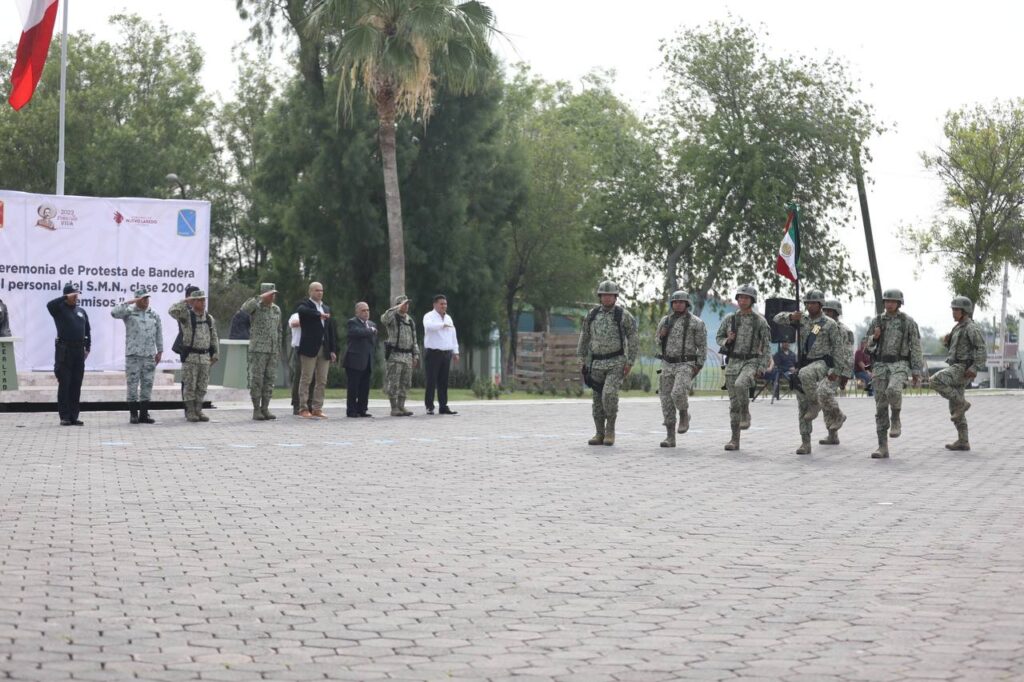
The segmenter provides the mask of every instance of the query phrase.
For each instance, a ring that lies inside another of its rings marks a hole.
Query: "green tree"
[[[493,57],[488,42],[494,29],[494,18],[490,8],[476,0],[457,4],[450,0],[325,0],[310,14],[310,23],[315,32],[329,36],[338,42],[329,63],[337,78],[339,104],[349,114],[357,92],[361,90],[373,105],[376,113],[387,210],[391,296],[405,292],[405,253],[396,140],[397,121],[404,117],[419,119],[425,124],[431,115],[436,83],[441,82],[454,93],[467,94],[476,90],[492,69]]]
[[[978,305],[984,305],[1006,262],[1015,267],[1024,266],[1024,246],[1022,210],[1024,206],[1024,99],[1003,103],[997,102],[988,107],[980,106],[948,112],[944,126],[946,144],[934,153],[921,155],[926,168],[935,172],[946,188],[942,209],[927,228],[906,228],[902,234],[907,251],[944,267],[951,292],[969,297]]]

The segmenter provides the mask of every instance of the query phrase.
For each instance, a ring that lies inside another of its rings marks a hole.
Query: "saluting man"
[[[408,391],[412,381],[412,372],[419,364],[420,353],[418,348],[415,321],[409,314],[411,302],[406,295],[398,295],[393,300],[393,306],[383,313],[380,322],[386,333],[385,350],[385,375],[384,388],[390,402],[391,416],[412,416],[412,412],[406,409],[405,405]]]
[[[91,329],[87,313],[78,303],[79,289],[69,282],[63,289],[63,295],[48,302],[46,306],[56,325],[55,356],[54,372],[58,380],[58,408],[61,426],[76,425],[80,426],[84,423],[79,419],[81,386],[84,374],[84,364],[91,349]]]
[[[150,293],[144,289],[139,289],[134,292],[134,298],[114,307],[110,313],[113,318],[122,320],[126,328],[125,355],[125,370],[127,385],[127,399],[129,403],[131,424],[152,424],[156,422],[149,416],[149,408],[156,367],[161,360],[163,348],[162,324],[158,315],[150,309]]]
[[[277,368],[281,344],[281,311],[275,302],[277,290],[273,283],[261,283],[259,295],[247,300],[241,307],[240,311],[245,313],[250,317],[248,362],[250,395],[253,407],[253,420],[273,420],[277,417],[268,410],[276,380]]]
[[[202,408],[209,382],[210,367],[219,360],[219,340],[214,317],[206,311],[206,296],[204,291],[196,289],[184,300],[173,304],[169,310],[169,315],[179,323],[182,331],[182,342],[184,350],[182,357],[182,374],[183,396],[186,412],[186,417],[189,422],[208,422],[209,418],[202,412]]]
[[[690,312],[691,300],[687,293],[681,290],[673,293],[670,299],[671,313],[662,318],[658,326],[657,337],[660,343],[662,360],[659,393],[667,435],[660,447],[676,447],[676,415],[678,411],[678,433],[687,433],[689,426],[688,398],[693,379],[699,374],[705,361],[707,346],[707,334],[704,322]]]

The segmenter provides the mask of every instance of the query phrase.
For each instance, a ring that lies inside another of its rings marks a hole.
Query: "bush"
[[[485,398],[489,400],[498,399],[501,392],[500,388],[492,382],[486,382],[479,379],[474,381],[471,389],[475,397],[479,399]]]

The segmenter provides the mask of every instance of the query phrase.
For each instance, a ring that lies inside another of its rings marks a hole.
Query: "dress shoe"
[[[61,426],[70,426],[74,423],[70,420],[61,420],[60,423]]]
[[[84,422],[80,420],[74,420],[73,419],[72,424],[78,426],[83,426],[84,424]]]
[[[439,410],[439,414],[446,415],[454,415],[458,414],[458,412],[450,410],[448,407],[444,407]]]
[[[374,416],[368,412],[364,412],[360,414],[359,413],[358,417],[365,418],[371,418]]]
[[[434,415],[435,413],[433,408],[427,408],[426,410],[426,414],[429,415]]]

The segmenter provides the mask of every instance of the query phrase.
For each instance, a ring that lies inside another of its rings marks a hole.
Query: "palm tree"
[[[490,36],[496,32],[493,13],[488,6],[475,0],[457,4],[451,0],[322,0],[310,15],[310,30],[335,37],[338,43],[331,58],[331,65],[338,75],[338,106],[343,119],[351,116],[353,98],[361,90],[376,108],[379,128],[378,137],[382,159],[388,225],[391,298],[405,292],[405,254],[396,151],[396,123],[403,115],[426,123],[430,116],[436,86],[439,81],[456,94],[468,94],[476,90],[493,65],[494,57],[489,45]]]

